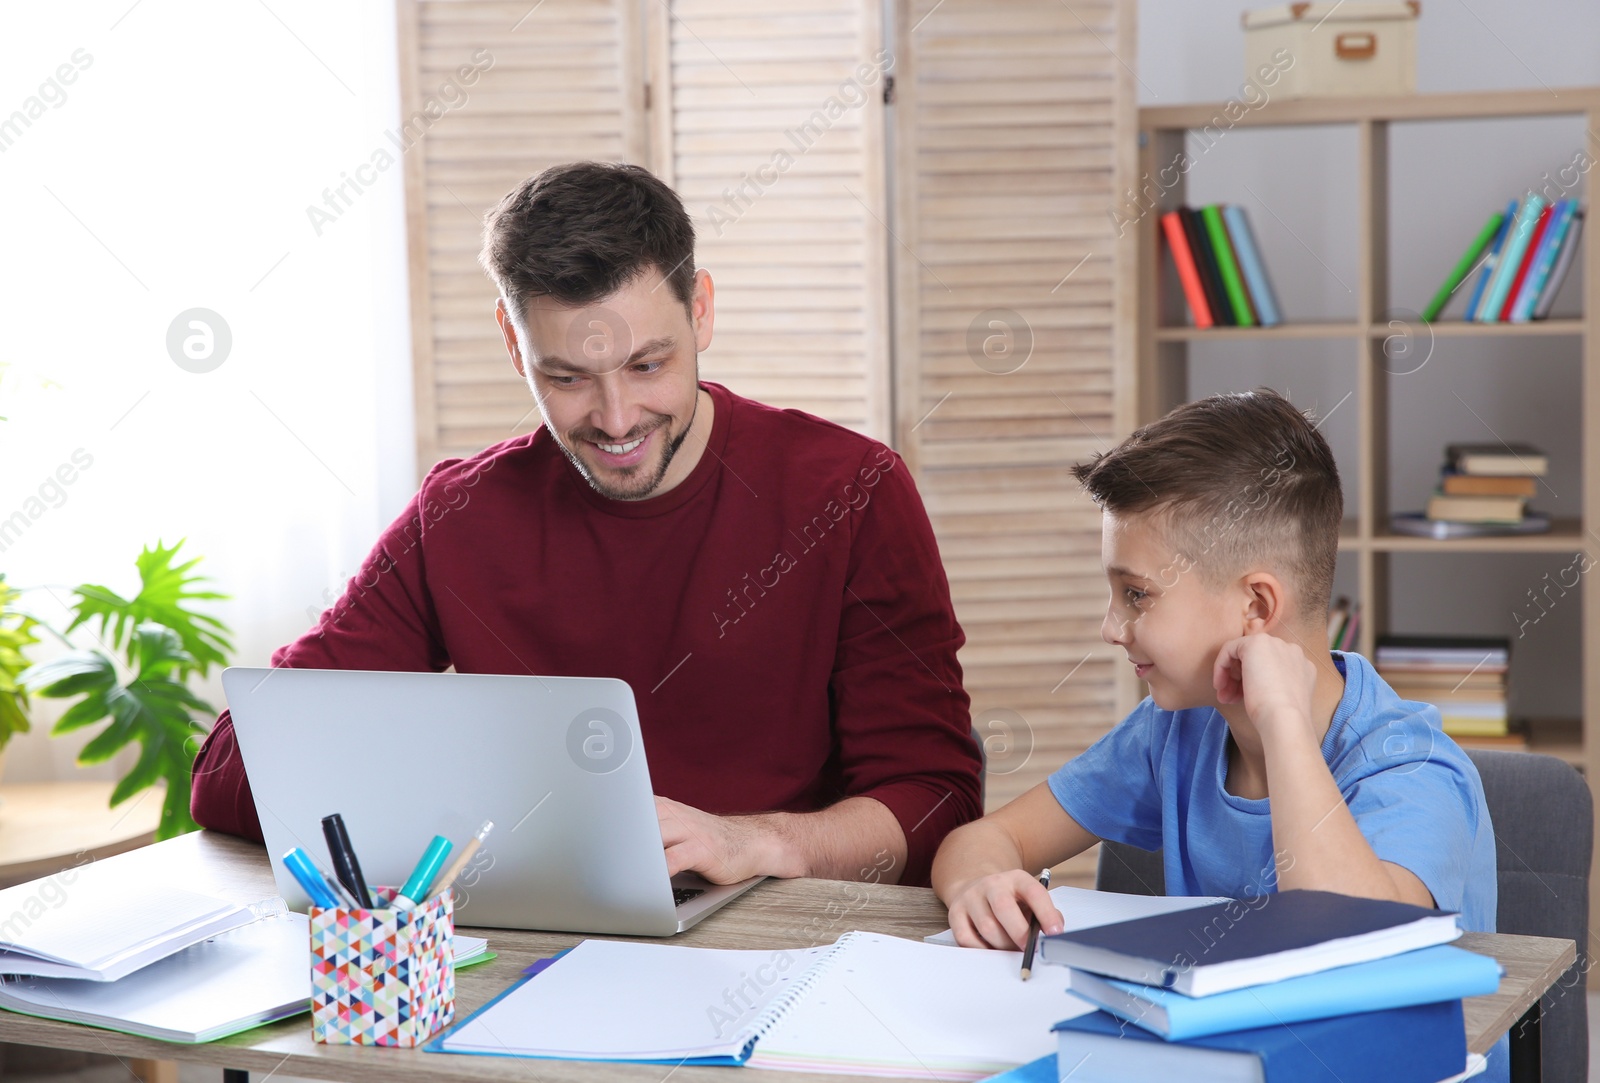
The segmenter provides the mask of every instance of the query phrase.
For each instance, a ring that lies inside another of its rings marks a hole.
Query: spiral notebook
[[[851,931],[831,945],[805,949],[738,950],[587,940],[500,996],[426,1048],[431,1052],[639,1062],[747,1065],[751,1067],[945,1080],[977,1080],[1030,1061],[1053,1050],[1052,1024],[1092,1009],[1066,992],[1064,972],[1037,971],[1027,983],[1020,979],[1020,954],[932,945],[878,934]]]

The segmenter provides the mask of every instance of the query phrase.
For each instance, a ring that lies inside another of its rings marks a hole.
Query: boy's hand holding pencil
[[[1037,875],[1016,869],[979,877],[954,892],[948,905],[951,927],[958,944],[965,947],[988,947],[1006,950],[1025,950],[1030,938],[1030,921],[1036,917],[1040,931],[1047,935],[1060,932],[1065,922]]]

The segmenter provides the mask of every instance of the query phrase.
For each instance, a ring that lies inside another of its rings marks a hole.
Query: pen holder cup
[[[453,893],[447,891],[411,910],[320,908],[313,906],[310,911],[313,1037],[318,1043],[416,1047],[454,1019]],[[374,888],[379,904],[391,903],[398,889]]]

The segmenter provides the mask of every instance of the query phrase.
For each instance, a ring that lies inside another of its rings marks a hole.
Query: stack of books
[[[1162,215],[1161,224],[1195,327],[1232,326],[1274,326],[1282,322],[1280,310],[1245,211],[1236,205],[1213,204],[1197,210],[1184,206]]]
[[[1548,473],[1548,456],[1529,444],[1458,444],[1448,445],[1439,483],[1424,512],[1394,515],[1393,526],[1397,532],[1440,538],[1509,533],[1537,533],[1549,530],[1549,517],[1529,510],[1526,502],[1537,493],[1538,479]]]
[[[1585,213],[1574,199],[1560,199],[1553,203],[1534,193],[1521,200],[1512,199],[1504,211],[1491,215],[1422,313],[1422,318],[1430,322],[1438,318],[1476,267],[1478,275],[1468,296],[1465,320],[1477,322],[1521,322],[1546,318],[1572,264]]]
[[[1467,1056],[1461,998],[1495,993],[1502,970],[1494,959],[1448,946],[1460,933],[1455,914],[1398,903],[1293,889],[1248,901],[1234,901],[1045,938],[1041,959],[1070,967],[1070,992],[1100,1009],[1056,1024],[1058,1043],[1052,1078],[1082,1083],[1124,1083],[1132,1079],[1251,1079],[1267,1081],[1384,1080],[1388,1083],[1436,1083],[1481,1070],[1482,1058]]]
[[[1526,747],[1525,736],[1511,733],[1508,711],[1507,682],[1510,640],[1498,637],[1392,636],[1378,640],[1375,663],[1377,671],[1402,699],[1432,704],[1439,709],[1444,731],[1463,745],[1475,747]]]

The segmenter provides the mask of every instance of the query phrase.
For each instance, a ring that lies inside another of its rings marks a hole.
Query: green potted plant
[[[26,732],[30,729],[28,711],[29,703],[27,690],[20,677],[30,664],[26,656],[27,649],[39,641],[34,632],[38,625],[38,620],[16,607],[21,592],[5,582],[5,575],[0,572],[0,765],[3,765],[5,748],[14,734]]]
[[[167,786],[155,838],[166,839],[197,828],[188,811],[193,760],[214,709],[187,688],[190,676],[206,676],[212,665],[225,666],[232,647],[229,628],[215,617],[193,610],[192,603],[225,599],[227,595],[196,587],[207,578],[192,571],[200,558],[173,565],[182,541],[171,547],[145,548],[136,561],[141,589],[128,599],[104,586],[86,583],[74,589],[73,617],[65,632],[89,625],[102,649],[77,650],[25,670],[19,679],[26,691],[48,698],[80,697],[58,719],[51,733],[57,735],[108,722],[79,752],[79,764],[103,763],[133,741],[142,745],[136,764],[115,786],[110,801],[113,807],[163,780]]]

